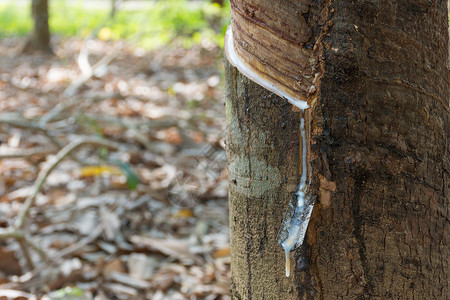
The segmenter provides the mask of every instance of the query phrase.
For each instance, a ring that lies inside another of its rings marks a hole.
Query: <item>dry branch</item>
[[[23,207],[17,219],[15,224],[15,228],[23,228],[25,218],[30,208],[33,204],[45,181],[49,175],[55,168],[64,158],[75,150],[79,147],[83,145],[92,145],[104,147],[111,149],[118,149],[119,145],[113,142],[96,138],[90,137],[82,137],[72,142],[59,151],[51,163],[41,170],[36,181],[35,182],[32,187],[32,194],[26,199]]]
[[[10,114],[6,113],[0,115],[0,124],[4,124],[20,128],[26,129],[30,129],[39,131],[45,134],[50,141],[60,148],[64,147],[61,142],[49,133],[49,129],[44,124],[42,125],[24,118],[18,114]]]
[[[29,158],[35,155],[47,155],[53,152],[55,150],[50,148],[44,147],[35,147],[37,148],[33,148],[24,150],[19,150],[15,149],[15,153],[0,153],[0,159],[5,159],[24,158]]]

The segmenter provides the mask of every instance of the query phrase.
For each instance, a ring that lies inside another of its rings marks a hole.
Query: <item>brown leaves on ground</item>
[[[0,238],[0,299],[228,299],[229,271],[229,247],[227,219],[225,156],[223,148],[224,116],[220,50],[197,47],[187,50],[173,45],[159,51],[147,52],[121,42],[107,43],[95,40],[63,40],[56,48],[57,57],[16,55],[19,39],[0,39],[0,237],[14,226],[39,172],[53,163],[55,155],[76,138],[93,135],[120,145],[117,151],[91,146],[80,147],[58,163],[44,182],[26,216],[23,228],[24,238]]]

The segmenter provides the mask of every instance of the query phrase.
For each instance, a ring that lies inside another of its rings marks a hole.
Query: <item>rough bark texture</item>
[[[284,257],[276,238],[286,205],[297,187],[300,172],[298,123],[300,116],[288,103],[246,79],[233,67],[226,65],[227,94],[227,116],[230,128],[228,141],[232,259],[232,294],[234,299],[448,299],[448,264],[450,157],[450,135],[447,1],[406,1],[329,1],[322,12],[325,37],[317,48],[321,56],[323,71],[318,100],[310,110],[311,161],[315,191],[319,196],[308,231],[307,266],[300,260],[293,278],[284,277]],[[336,182],[337,191],[330,194],[331,187]]]
[[[226,63],[227,95],[227,116],[229,124],[227,146],[229,165],[230,214],[232,254],[232,291],[234,299],[296,299],[296,292],[292,277],[286,279],[284,268],[284,254],[281,248],[275,241],[285,212],[285,208],[292,195],[296,191],[299,179],[299,146],[299,112],[293,112],[291,104],[257,85],[238,72],[236,68]]]
[[[26,53],[31,52],[37,51],[41,51],[47,53],[53,53],[52,49],[50,45],[50,34],[48,22],[49,15],[48,14],[48,0],[32,0],[32,16],[34,25],[33,30],[26,43],[22,51]]]
[[[318,211],[310,231],[310,256],[314,263],[313,275],[317,280],[316,290],[322,299],[445,299],[449,296],[448,285],[449,230],[450,138],[448,58],[448,18],[447,1],[333,1],[329,8],[329,19],[334,20],[329,36],[324,41],[324,73],[321,86],[320,105],[315,106],[313,118],[321,123],[323,134],[317,137],[316,154],[328,158],[316,164],[316,171],[337,182],[337,192],[332,196],[330,207]]]

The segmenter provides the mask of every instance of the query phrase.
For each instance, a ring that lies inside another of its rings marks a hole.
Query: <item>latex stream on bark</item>
[[[287,209],[278,238],[278,242],[285,251],[285,260],[286,276],[290,277],[290,252],[303,244],[311,215],[314,205],[314,199],[309,194],[309,183],[307,183],[307,165],[306,161],[307,145],[306,139],[305,120],[303,115],[300,122],[300,129],[302,140],[302,172],[300,182],[296,194],[296,199],[290,202]]]

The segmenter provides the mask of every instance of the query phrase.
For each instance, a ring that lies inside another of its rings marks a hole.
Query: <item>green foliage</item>
[[[176,39],[185,47],[189,47],[207,39],[223,47],[223,40],[225,29],[229,22],[229,4],[222,7],[209,1],[194,2],[185,0],[174,0],[154,1],[149,4],[149,8],[144,10],[119,10],[111,20],[109,8],[86,8],[81,1],[50,0],[50,17],[49,21],[51,33],[67,37],[72,36],[84,37],[89,35],[98,37],[105,40],[128,39],[134,41],[137,45],[148,49],[160,47]],[[25,35],[31,30],[32,24],[28,6],[22,4],[10,2],[12,4],[0,4],[0,37],[15,35],[21,36]]]
[[[82,7],[82,1],[71,1],[71,2],[63,0],[49,0],[49,21],[50,31],[54,34],[65,36],[85,36],[92,30],[108,19],[108,11],[100,9],[87,9]]]
[[[56,291],[55,292],[52,298],[52,299],[59,300],[70,300],[79,298],[79,297],[83,296],[83,292],[81,288],[77,287],[64,287],[66,288],[62,288]]]
[[[117,160],[117,164],[125,175],[127,179],[127,187],[129,190],[133,190],[136,189],[139,183],[139,179],[136,173],[131,169],[130,165],[124,162],[118,161]]]
[[[22,4],[22,5],[15,3],[11,3],[9,4],[0,4],[0,37],[10,36],[14,35],[23,36],[27,34],[31,30],[32,26],[31,18],[30,14],[29,7]]]

